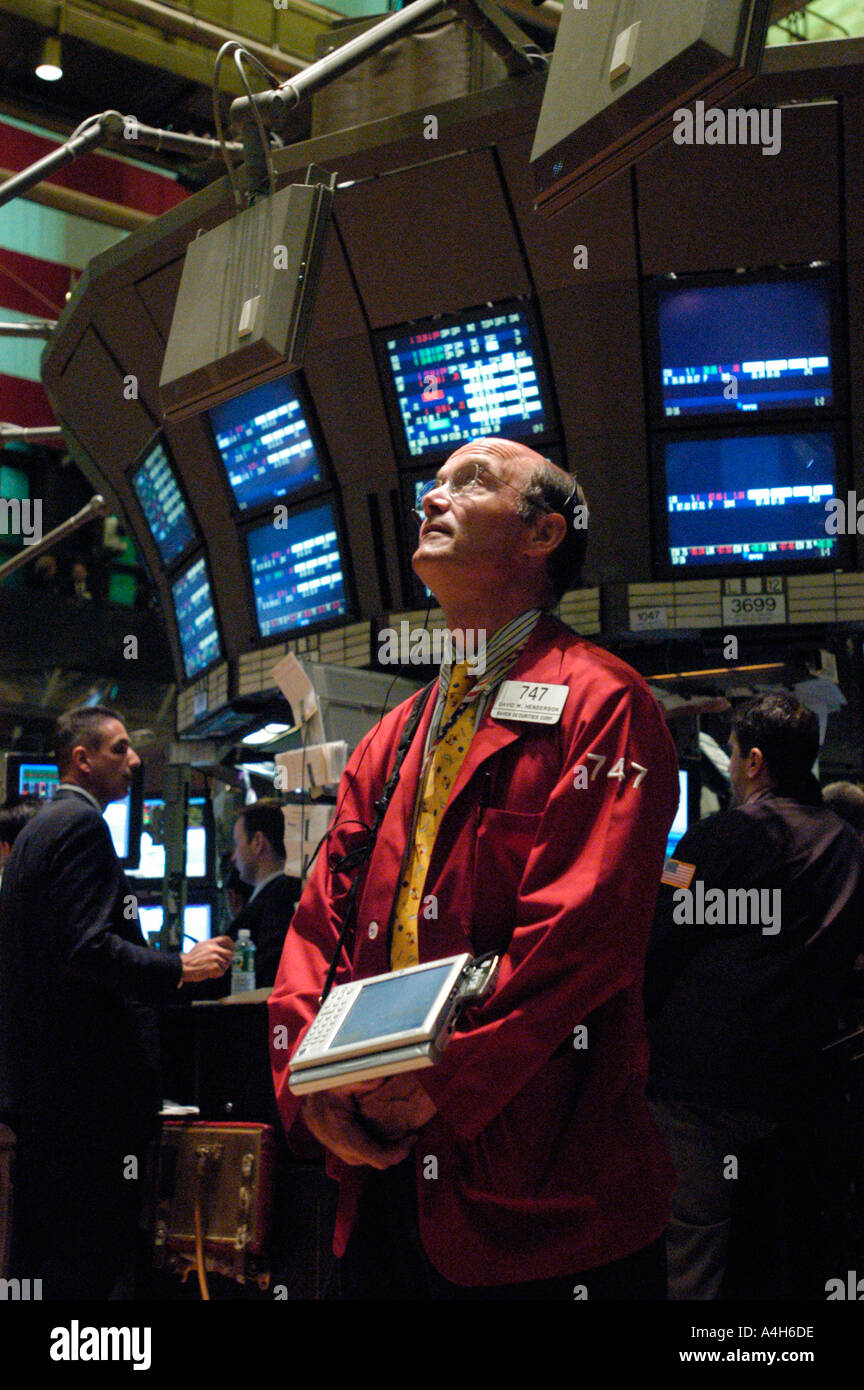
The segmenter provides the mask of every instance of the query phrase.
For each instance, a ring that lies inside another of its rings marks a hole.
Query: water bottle
[[[255,946],[251,939],[249,929],[239,929],[234,951],[232,965],[231,988],[232,995],[256,989],[255,963]]]

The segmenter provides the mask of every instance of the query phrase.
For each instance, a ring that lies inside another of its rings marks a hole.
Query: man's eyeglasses
[[[526,496],[523,491],[515,487],[491,472],[486,465],[480,462],[467,463],[456,469],[449,479],[436,479],[425,485],[422,491],[418,495],[418,504],[410,513],[420,525],[426,519],[423,504],[426,496],[434,490],[443,489],[449,491],[451,498],[468,495],[483,490],[484,486],[492,491],[499,487],[506,487],[529,504],[543,511],[550,511],[549,507],[544,503]]]

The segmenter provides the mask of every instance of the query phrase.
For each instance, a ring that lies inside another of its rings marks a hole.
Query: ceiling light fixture
[[[58,35],[49,35],[44,39],[40,49],[39,61],[35,69],[36,76],[45,81],[51,82],[59,80],[63,77],[61,41]]]

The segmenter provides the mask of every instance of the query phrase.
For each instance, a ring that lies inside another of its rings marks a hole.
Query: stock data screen
[[[458,324],[385,340],[386,351],[408,452],[412,459],[447,452],[483,434],[525,440],[548,433],[550,426],[540,386],[529,318],[522,309],[503,312],[478,313]]]
[[[202,556],[171,587],[186,677],[190,678],[204,669],[221,656],[221,646],[212,596],[205,561]]]
[[[827,430],[804,433],[782,433],[666,441],[665,450],[669,559],[674,567],[725,566],[735,569],[751,563],[830,560],[838,557],[838,538],[827,531],[826,500],[836,494],[837,472],[833,434]]]
[[[241,396],[211,409],[209,419],[235,501],[241,510],[247,510],[296,493],[321,480],[322,470],[300,399],[290,380],[284,378],[257,387]]]
[[[60,781],[59,772],[55,763],[43,762],[22,762],[18,770],[18,794],[22,797],[34,797],[44,800],[52,799]]]
[[[695,286],[667,283],[657,290],[662,406],[664,418],[832,408],[835,398],[832,362],[830,288],[825,276],[801,279],[729,282],[721,285]]]
[[[342,562],[332,505],[328,503],[290,516],[284,526],[273,523],[251,529],[246,535],[259,630],[263,638],[344,616],[347,612]]]
[[[132,476],[132,483],[152,536],[164,565],[171,565],[196,539],[194,521],[182,495],[174,470],[162,442],[157,442],[144,458]]]

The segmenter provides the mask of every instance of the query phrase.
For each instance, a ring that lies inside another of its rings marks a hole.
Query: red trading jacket
[[[658,1238],[667,1224],[675,1171],[643,1097],[648,1058],[642,1002],[643,967],[669,829],[678,801],[677,759],[661,714],[643,680],[624,663],[543,614],[507,679],[568,685],[570,689],[559,724],[499,722],[486,713],[474,736],[441,819],[422,897],[419,937],[420,961],[494,949],[505,951],[493,995],[469,1014],[436,1067],[414,1073],[439,1108],[416,1144],[419,1221],[424,1248],[441,1275],[463,1285],[519,1282],[574,1273],[627,1256]],[[357,821],[369,825],[410,709],[410,700],[386,716],[353,753],[340,789],[339,825],[319,854],[286,938],[270,1006],[271,1054],[276,1095],[287,1131],[302,1103],[288,1089],[288,1061],[313,1016],[339,928],[351,874],[333,875],[327,865],[358,833]],[[352,966],[344,954],[335,983],[388,971],[387,931],[435,696],[430,694],[360,888]],[[343,1254],[367,1170],[343,1164],[328,1154],[328,1171],[342,1184],[333,1249]]]

